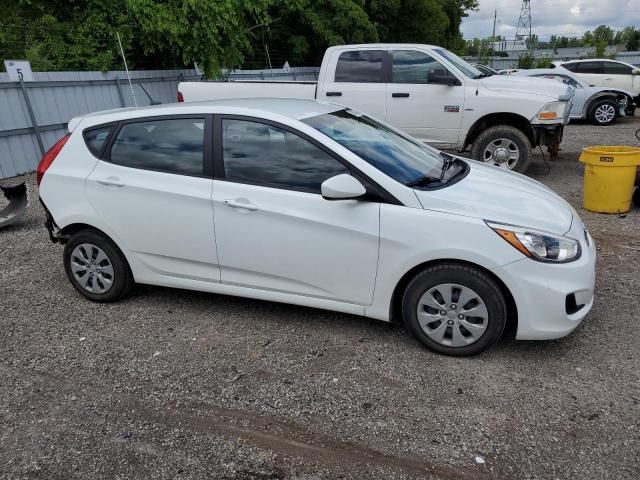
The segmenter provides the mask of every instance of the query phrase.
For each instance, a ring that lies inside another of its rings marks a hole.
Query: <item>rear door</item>
[[[632,92],[633,90],[633,83],[634,77],[632,73],[634,69],[622,63],[611,61],[605,62],[604,61],[605,85],[610,87],[622,89]]]
[[[596,86],[606,86],[604,68],[604,62],[600,61],[585,61],[583,62],[576,62],[573,67],[572,71],[581,77],[591,85]]]
[[[205,138],[211,138],[211,119],[205,115],[195,116],[153,117],[124,122],[119,128],[113,141],[86,181],[86,194],[94,210],[115,236],[148,268],[157,274],[197,280],[219,282],[220,278],[215,241],[211,195],[212,184],[210,155],[205,155]]]
[[[385,49],[373,48],[345,51],[336,50],[328,60],[330,66],[327,70],[326,78],[320,80],[318,85],[319,91],[318,99],[341,104],[368,114],[382,120],[386,117],[386,96],[388,69],[387,53]]]
[[[457,143],[464,110],[465,90],[464,86],[453,86],[429,83],[429,78],[432,73],[446,74],[449,70],[429,54],[420,50],[407,48],[388,51],[391,58],[391,79],[387,91],[387,114],[386,119],[388,123],[425,142],[448,145]]]

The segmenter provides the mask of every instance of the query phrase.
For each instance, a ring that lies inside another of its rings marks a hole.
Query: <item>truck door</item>
[[[409,48],[389,51],[392,66],[390,82],[387,91],[387,111],[386,122],[423,141],[443,145],[456,144],[460,130],[464,110],[465,88],[461,85],[450,85],[435,83],[434,78],[438,76],[454,75],[442,64],[426,52]]]
[[[329,64],[325,78],[319,79],[319,86],[318,99],[341,104],[368,114],[381,120],[385,120],[386,112],[386,80],[387,52],[383,49],[364,49],[354,50],[335,50],[328,60]]]

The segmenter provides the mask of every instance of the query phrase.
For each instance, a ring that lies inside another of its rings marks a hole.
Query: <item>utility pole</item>
[[[497,9],[495,9],[494,12],[493,32],[492,35],[492,54],[490,60],[490,64],[493,69],[495,52],[496,34],[496,29],[497,13]]]
[[[529,45],[529,49],[533,49],[532,34],[531,8],[530,4],[530,0],[522,0],[522,3],[520,15],[516,32],[516,40],[522,40],[528,31]]]

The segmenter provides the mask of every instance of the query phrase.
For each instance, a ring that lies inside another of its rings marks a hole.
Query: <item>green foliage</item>
[[[433,43],[461,51],[465,45],[459,30],[460,24],[468,11],[477,8],[477,0],[102,0],[14,0],[13,8],[5,9],[0,24],[0,54],[3,58],[28,59],[35,70],[102,70],[123,68],[115,33],[120,33],[130,68],[171,68],[189,66],[196,61],[208,77],[215,76],[223,68],[232,68],[254,62],[259,68],[264,67],[275,51],[274,67],[284,62],[318,64],[327,46],[346,43],[362,43],[375,41]]]
[[[517,69],[530,69],[535,67],[536,60],[533,54],[527,51],[519,56],[518,60],[518,64]]]

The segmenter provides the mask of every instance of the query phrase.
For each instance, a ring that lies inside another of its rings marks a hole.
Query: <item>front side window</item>
[[[223,150],[225,178],[238,182],[317,193],[320,193],[320,186],[327,179],[337,175],[350,172],[343,164],[308,141],[295,134],[279,128],[254,121],[223,119],[222,123],[223,133]]]
[[[341,53],[337,63],[335,75],[335,82],[368,83],[384,83],[384,71],[383,66],[386,52],[382,50],[362,50],[360,51],[349,51]]]
[[[443,74],[447,73],[447,69],[429,55],[423,52],[407,50],[399,50],[392,53],[393,60],[392,69],[392,79],[393,83],[415,84],[424,84],[428,83],[431,72],[439,72]]]
[[[604,62],[604,73],[611,75],[629,75],[632,73],[633,69],[625,64],[614,62]]]
[[[406,136],[400,134],[371,118],[349,110],[338,111],[301,120],[340,144],[388,176],[406,185],[414,182],[423,177],[441,177],[443,169],[443,159],[438,151]]]
[[[127,167],[160,171],[179,174],[199,176],[203,174],[204,161],[203,156],[204,132],[205,118],[181,118],[176,119],[150,120],[123,125],[112,145],[110,159],[112,163]]]

